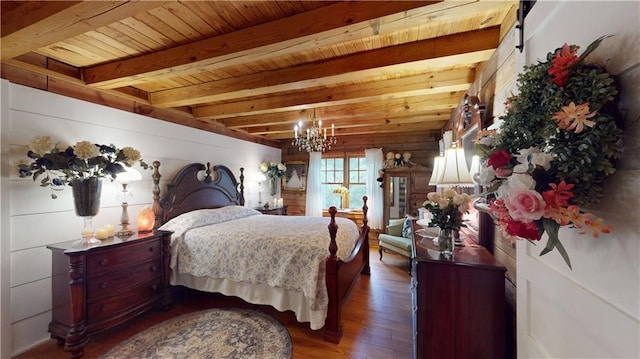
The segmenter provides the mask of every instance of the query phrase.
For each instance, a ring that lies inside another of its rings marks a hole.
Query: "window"
[[[331,158],[323,158],[321,161],[321,175],[323,199],[323,208],[328,208],[332,206],[339,208],[361,209],[363,205],[362,197],[366,194],[366,162],[364,156],[351,155],[351,156]],[[344,186],[349,190],[348,199],[348,204],[342,203],[342,196],[332,192],[340,186]]]

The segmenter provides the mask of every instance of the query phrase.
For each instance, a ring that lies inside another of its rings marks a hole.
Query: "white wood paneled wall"
[[[0,304],[10,303],[0,314],[2,321],[2,357],[19,353],[49,338],[48,324],[51,319],[51,257],[46,245],[78,238],[81,224],[74,212],[71,193],[68,189],[57,193],[58,199],[50,199],[50,188],[41,188],[29,178],[20,179],[14,173],[7,179],[4,170],[11,171],[12,165],[20,158],[25,158],[31,139],[37,135],[47,135],[70,144],[83,140],[99,143],[113,143],[118,147],[131,146],[139,150],[147,164],[157,160],[161,162],[161,188],[164,192],[166,184],[181,167],[192,162],[207,162],[226,165],[239,177],[239,167],[244,167],[246,206],[256,206],[258,201],[258,186],[256,180],[260,161],[281,161],[281,151],[278,149],[162,121],[2,81],[2,105],[2,153],[3,179],[0,199],[2,203],[1,221],[3,225],[1,242],[3,251],[0,261],[3,276],[7,275],[8,280],[1,282]],[[104,181],[100,212],[94,219],[94,226],[119,223],[121,209],[118,194],[121,189],[109,181]],[[152,203],[152,171],[139,169],[143,174],[143,180],[132,185],[133,198],[129,203],[129,215],[133,224],[140,209]],[[5,273],[5,259],[9,260],[8,269]],[[263,185],[263,196],[268,195]]]
[[[618,163],[618,171],[608,179],[604,186],[605,199],[598,205],[587,209],[614,227],[613,233],[595,238],[588,235],[580,235],[576,229],[562,228],[559,235],[571,259],[573,270],[568,269],[556,250],[540,258],[539,254],[546,243],[546,237],[536,246],[523,240],[517,243],[517,284],[518,358],[640,358],[640,155],[640,47],[640,3],[636,1],[538,1],[525,21],[525,51],[518,59],[520,64],[532,64],[565,43],[580,45],[579,55],[594,40],[604,35],[610,35],[587,60],[606,64],[611,73],[617,75],[623,88],[620,107],[626,115],[624,158]]]

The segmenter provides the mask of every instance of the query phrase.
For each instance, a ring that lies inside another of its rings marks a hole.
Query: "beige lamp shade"
[[[434,164],[431,176],[428,184],[431,186],[435,186],[438,184],[437,181],[442,175],[442,173],[444,166],[444,157],[442,156],[436,156],[434,159]]]
[[[129,184],[132,182],[136,181],[140,181],[142,178],[142,174],[137,170],[131,167],[124,166],[125,170],[124,172],[119,172],[116,176],[115,182],[122,184]]]
[[[440,180],[436,183],[440,186],[449,187],[455,186],[468,187],[466,186],[472,187],[474,184],[473,180],[470,175],[466,164],[466,160],[464,150],[462,147],[456,147],[454,143],[451,147],[445,150],[444,161],[444,168]]]
[[[470,175],[473,180],[473,181],[477,183],[476,179],[476,175],[478,175],[480,171],[480,159],[478,155],[473,155],[472,158],[471,166],[469,171]]]

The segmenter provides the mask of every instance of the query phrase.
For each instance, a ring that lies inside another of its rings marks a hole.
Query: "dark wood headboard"
[[[159,182],[160,176],[159,172],[160,162],[153,162],[154,172],[152,177],[154,182],[154,210],[156,217],[156,225],[159,226],[171,219],[183,213],[198,209],[208,209],[234,205],[244,205],[244,168],[240,168],[240,182],[238,182],[229,168],[220,164],[211,168],[210,164],[194,163],[187,165],[181,169],[167,186],[167,193],[164,197],[160,198]]]

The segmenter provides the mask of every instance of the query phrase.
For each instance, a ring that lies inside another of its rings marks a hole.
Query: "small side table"
[[[262,207],[256,208],[255,209],[264,214],[275,215],[287,215],[287,210],[288,206],[286,205],[281,206],[283,207],[273,208],[266,208]]]

